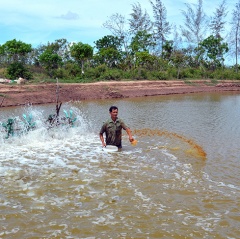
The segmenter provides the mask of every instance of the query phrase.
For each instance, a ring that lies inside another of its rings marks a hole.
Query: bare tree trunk
[[[177,79],[179,79],[180,73],[180,67],[178,67],[177,72]]]
[[[238,72],[238,29],[239,29],[237,26],[235,39],[236,41],[235,45],[236,49],[236,54],[235,52],[236,60],[236,72]]]
[[[82,60],[81,63],[81,71],[83,75],[84,73],[84,60]]]
[[[235,57],[236,62],[235,67],[236,72],[238,72],[238,55],[239,47],[238,45],[240,37],[239,35],[240,21],[240,0],[238,0],[238,1],[235,6],[235,8],[232,14],[232,19],[231,23],[232,27],[231,34],[232,32],[232,36],[236,37],[235,38],[234,40],[233,39],[229,39],[232,40],[232,46],[234,43],[235,46],[235,50],[233,45],[232,48],[234,49]],[[235,41],[233,44],[233,42],[235,39]]]

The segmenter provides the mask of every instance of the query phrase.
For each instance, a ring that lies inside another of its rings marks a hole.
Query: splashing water
[[[188,236],[191,229],[191,237],[202,238],[213,237],[215,231],[220,231],[217,235],[226,233],[225,225],[234,225],[233,220],[228,220],[228,211],[222,212],[222,206],[226,202],[233,208],[231,216],[234,212],[235,202],[232,198],[236,190],[240,190],[233,186],[223,185],[219,188],[208,176],[203,170],[205,163],[206,155],[203,149],[192,140],[177,134],[164,131],[148,129],[141,129],[133,131],[139,143],[134,147],[127,143],[127,136],[123,135],[124,148],[121,152],[113,154],[102,151],[98,135],[93,129],[91,124],[79,109],[71,107],[76,120],[73,127],[66,125],[50,128],[46,124],[46,112],[30,108],[24,108],[24,114],[31,114],[36,124],[36,128],[18,136],[8,138],[0,137],[0,169],[1,191],[0,205],[1,211],[1,226],[0,237],[5,238],[169,238],[177,238],[181,235]],[[219,200],[216,204],[212,204],[213,199]],[[18,122],[24,120],[19,116]],[[236,235],[237,229],[232,231]],[[4,131],[1,136],[6,136]]]
[[[183,142],[187,143],[190,147],[189,149],[185,149],[185,151],[187,154],[191,154],[195,157],[199,157],[205,160],[206,158],[206,153],[201,146],[200,146],[191,139],[187,139],[187,138],[176,133],[169,132],[156,129],[141,129],[139,130],[134,130],[134,132],[133,133],[137,135],[142,137],[147,136],[154,137],[152,136],[166,137],[174,139],[178,139]],[[184,145],[180,145],[182,146],[175,148],[177,147],[170,148],[174,150],[180,149],[180,147],[184,147]],[[160,139],[155,139],[158,140]]]

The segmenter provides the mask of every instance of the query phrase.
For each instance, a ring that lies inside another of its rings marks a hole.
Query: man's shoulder
[[[112,122],[112,119],[108,119],[103,123],[107,124]]]
[[[102,123],[104,124],[102,125],[106,125],[109,124],[114,123],[112,119],[108,119]],[[116,121],[117,122],[121,124],[125,122],[120,118],[117,118]]]
[[[107,119],[107,120],[103,122],[103,125],[107,125],[113,121],[111,119]]]
[[[117,121],[121,123],[125,123],[123,122],[125,121],[120,118],[118,118]]]

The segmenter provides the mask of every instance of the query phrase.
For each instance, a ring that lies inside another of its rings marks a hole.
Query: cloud
[[[79,19],[79,15],[76,13],[69,11],[65,14],[63,14],[59,17],[56,18],[59,18],[67,20],[75,20]]]

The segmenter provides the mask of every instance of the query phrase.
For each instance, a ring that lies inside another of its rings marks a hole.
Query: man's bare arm
[[[101,142],[102,142],[102,146],[105,147],[106,147],[106,143],[104,141],[103,133],[102,135],[101,133],[99,134],[100,138]]]
[[[130,128],[127,128],[126,131],[129,137],[129,141],[131,142],[134,141],[134,137],[133,139],[132,134]]]

